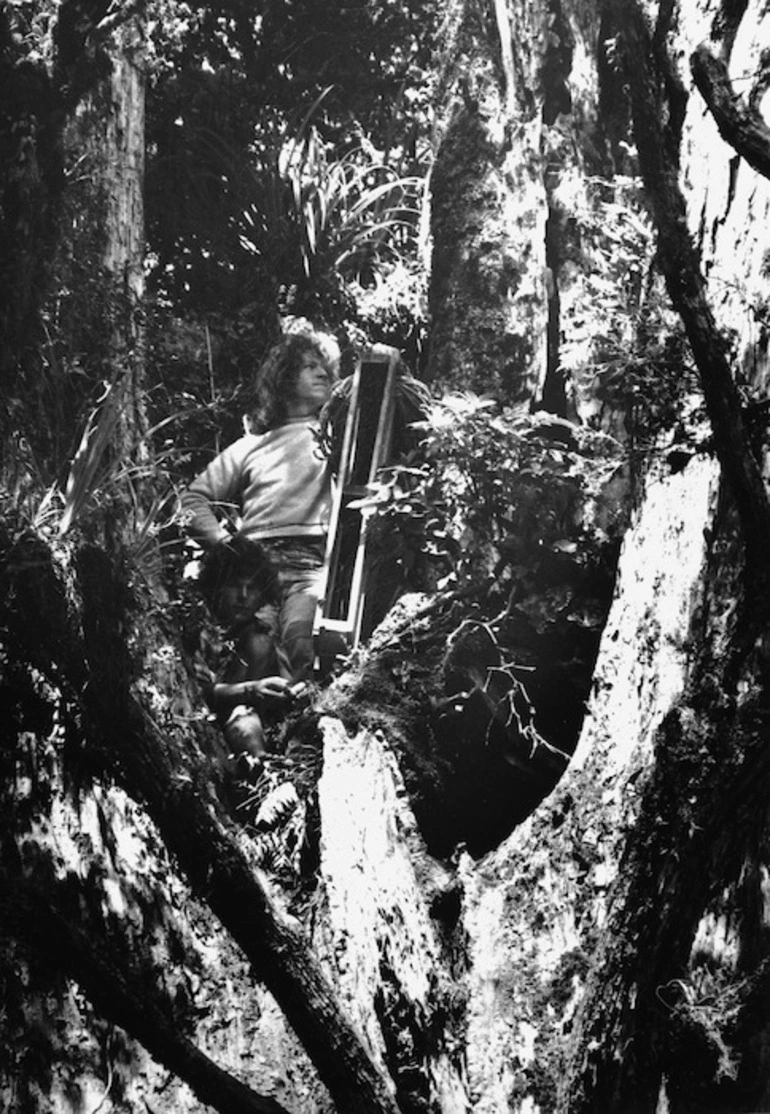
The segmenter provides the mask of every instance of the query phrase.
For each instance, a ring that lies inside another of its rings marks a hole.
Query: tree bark
[[[113,52],[113,67],[106,93],[109,109],[104,115],[104,136],[100,146],[107,155],[101,176],[106,208],[104,217],[107,230],[104,265],[111,282],[115,311],[112,322],[112,363],[122,385],[128,410],[120,415],[120,443],[112,447],[117,456],[130,456],[138,466],[147,458],[147,447],[141,439],[148,429],[144,409],[145,363],[143,315],[145,244],[144,199],[145,133],[145,53],[143,24],[134,16],[116,30],[117,49]]]
[[[770,179],[770,129],[759,111],[749,105],[734,91],[725,62],[713,55],[706,44],[701,44],[691,57],[691,68],[695,85],[701,93],[718,126],[720,133],[727,143],[759,173]]]
[[[61,249],[70,232],[66,202],[69,185],[67,177],[67,134],[79,105],[104,80],[105,57],[98,47],[97,28],[111,6],[103,0],[64,0],[51,20],[50,35],[44,35],[27,13],[21,15],[8,5],[0,13],[0,87],[2,91],[0,115],[0,149],[4,170],[1,192],[0,237],[0,363],[3,371],[3,391],[11,398],[14,392],[31,395],[26,404],[33,405],[35,372],[40,376],[39,348],[51,339],[41,327],[40,315],[61,262]],[[35,422],[44,424],[50,419],[42,409],[31,417],[32,432],[39,441],[41,432],[34,429]],[[62,462],[56,460],[52,472]]]
[[[717,325],[708,298],[698,255],[688,228],[685,203],[678,181],[677,134],[663,122],[675,120],[676,112],[666,97],[670,60],[660,61],[644,16],[636,0],[626,0],[612,7],[616,31],[622,46],[629,85],[635,136],[641,169],[658,236],[658,255],[672,302],[682,319],[700,376],[716,450],[740,515],[746,543],[746,575],[751,608],[747,620],[751,633],[764,624],[770,611],[770,567],[765,557],[770,547],[770,501],[747,431],[740,394],[736,386],[724,334]],[[749,633],[739,652],[754,640]]]
[[[223,1114],[287,1114],[285,1107],[273,1099],[258,1094],[215,1064],[182,1033],[169,1003],[154,999],[146,982],[142,982],[130,968],[126,958],[127,946],[124,940],[122,950],[106,951],[92,932],[84,931],[58,910],[55,888],[40,892],[38,885],[3,874],[2,882],[13,894],[13,903],[3,926],[4,932],[13,931],[19,940],[49,956],[55,956],[63,972],[76,980],[95,1006],[104,1016],[137,1038],[157,1061],[186,1081],[201,1101]]]
[[[443,67],[437,99],[440,141],[431,178],[431,225],[434,244],[430,288],[431,339],[428,378],[443,385],[490,392],[508,403],[527,407],[542,391],[546,367],[547,304],[545,247],[546,201],[539,150],[540,129],[538,76],[539,24],[547,19],[543,4],[523,27],[512,27],[505,3],[475,5],[467,0],[454,0],[447,8],[443,33]]]
[[[719,1083],[676,1057],[672,1004],[666,1000],[672,988],[686,985],[697,930],[720,893],[726,893],[750,863],[754,841],[764,844],[767,820],[763,803],[770,775],[762,739],[768,704],[765,667],[748,651],[767,619],[768,583],[765,558],[770,520],[765,485],[748,435],[723,333],[717,327],[688,227],[678,176],[676,114],[665,92],[671,85],[667,59],[659,57],[638,4],[628,0],[615,8],[618,39],[623,43],[639,159],[659,238],[659,257],[673,303],[683,319],[697,364],[725,485],[706,577],[695,659],[685,695],[663,724],[655,741],[655,763],[642,787],[639,812],[626,841],[608,913],[576,1029],[574,1055],[561,1096],[560,1109],[571,1112],[653,1111],[665,1100],[668,1110],[689,1109],[688,1102],[719,1103]],[[723,1108],[753,1108],[762,1090],[749,1069],[721,1087]]]
[[[572,1114],[615,1111],[648,1112],[655,1110],[662,1087],[670,1097],[672,1111],[682,1109],[671,1096],[683,1095],[688,1077],[697,1083],[705,1104],[719,1082],[671,1053],[674,1031],[668,994],[672,988],[687,984],[696,929],[717,896],[727,891],[751,860],[754,841],[764,842],[767,821],[764,803],[770,784],[770,764],[762,741],[768,701],[761,680],[744,673],[743,682],[754,687],[754,696],[742,706],[729,693],[723,674],[714,672],[718,621],[729,607],[736,584],[729,570],[738,550],[734,538],[731,546],[729,519],[718,526],[719,541],[712,551],[705,583],[705,622],[709,628],[684,696],[665,719],[654,740],[654,761],[641,787],[639,810],[627,837],[575,1033],[573,1057],[558,1108]],[[756,1079],[741,1078],[738,1089],[723,1096],[726,1110],[757,1101]]]
[[[253,864],[245,857],[213,791],[209,772],[195,743],[183,733],[168,707],[149,708],[145,683],[153,668],[131,658],[131,644],[150,657],[154,647],[165,643],[163,632],[151,624],[148,599],[140,633],[131,636],[127,585],[116,572],[113,561],[103,550],[93,547],[79,552],[78,573],[84,640],[75,633],[80,626],[71,611],[59,568],[46,544],[37,540],[22,554],[6,534],[0,546],[2,562],[11,579],[14,610],[4,614],[18,649],[56,683],[63,684],[80,707],[92,745],[109,738],[109,761],[130,794],[144,802],[171,853],[176,856],[193,887],[235,939],[285,1013],[341,1112],[395,1112],[390,1086],[351,1027],[297,922],[278,912]],[[190,683],[179,661],[164,681],[164,690],[182,694]]]

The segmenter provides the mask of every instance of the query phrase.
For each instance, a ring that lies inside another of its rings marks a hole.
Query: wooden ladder
[[[371,513],[359,504],[369,495],[379,469],[388,462],[391,450],[395,389],[400,360],[399,351],[389,346],[377,345],[364,352],[354,371],[339,465],[333,492],[324,567],[314,628],[315,668],[320,675],[328,673],[335,661],[356,648],[365,629],[368,567],[367,552],[367,523]]]

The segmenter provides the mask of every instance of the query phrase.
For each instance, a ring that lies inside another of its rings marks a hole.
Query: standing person
[[[312,628],[317,600],[317,584],[322,569],[330,501],[330,475],[317,438],[319,413],[329,396],[334,378],[334,366],[315,335],[293,334],[272,348],[256,377],[256,407],[252,432],[241,437],[219,454],[188,488],[181,500],[190,535],[209,553],[237,536],[259,543],[276,572],[280,589],[280,601],[266,604],[258,612],[262,626],[238,648],[246,664],[246,679],[257,679],[271,674],[283,677],[287,687],[310,676],[313,664]]]

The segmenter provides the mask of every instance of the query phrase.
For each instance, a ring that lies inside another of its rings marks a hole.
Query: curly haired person
[[[317,586],[322,567],[331,495],[329,469],[318,443],[318,415],[329,397],[336,371],[317,336],[295,333],[272,348],[256,376],[256,407],[251,431],[230,445],[191,483],[181,499],[188,532],[210,557],[222,547],[232,546],[234,538],[257,542],[274,572],[279,587],[275,599],[253,592],[243,604],[258,621],[245,623],[235,646],[243,667],[240,683],[268,678],[271,700],[290,699],[292,685],[309,677],[313,663],[312,629],[317,599]],[[229,714],[225,731],[234,751],[258,755],[263,749],[262,732],[248,725],[259,720],[255,710],[262,696],[255,690],[253,697],[236,705]],[[224,581],[219,591],[231,592],[235,603],[235,585]],[[241,583],[240,591],[246,598],[246,585]]]

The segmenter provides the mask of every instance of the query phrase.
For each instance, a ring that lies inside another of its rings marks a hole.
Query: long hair
[[[259,434],[283,424],[287,419],[287,409],[305,356],[310,353],[318,357],[333,377],[334,371],[333,364],[318,338],[312,334],[292,334],[285,338],[271,349],[257,373],[255,385],[255,405],[252,417],[252,429]]]

